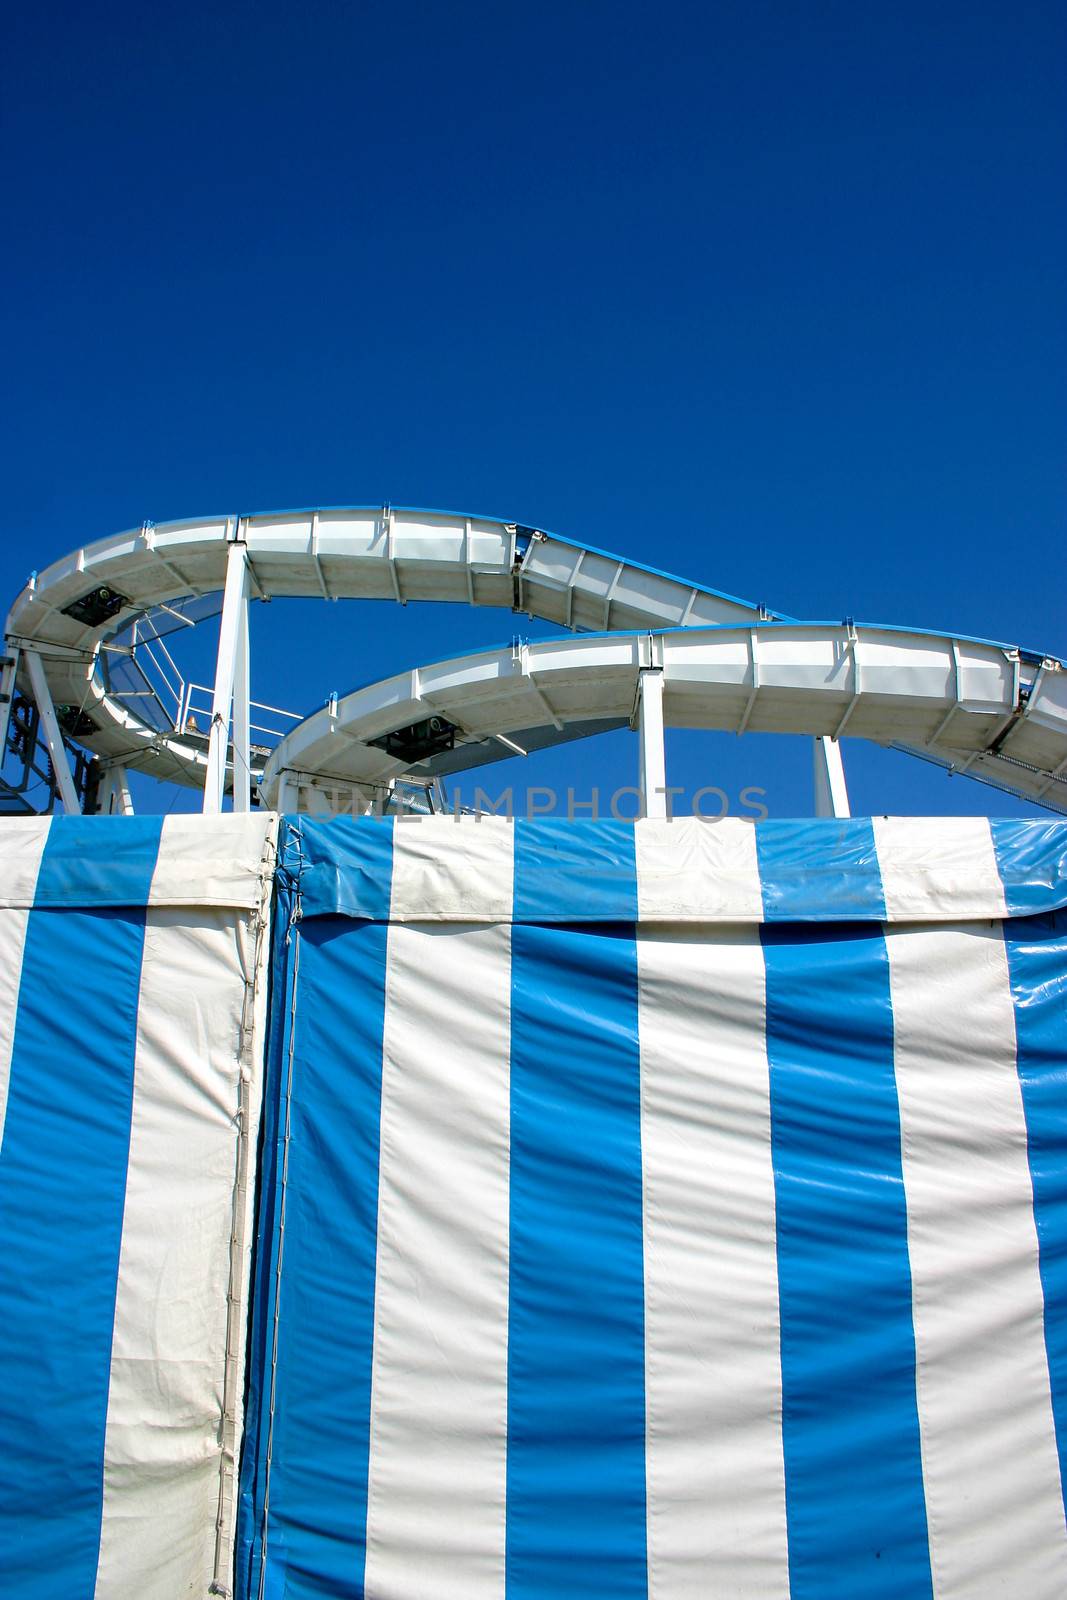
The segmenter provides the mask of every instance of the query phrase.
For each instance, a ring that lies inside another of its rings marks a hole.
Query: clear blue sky
[[[3,56],[5,457],[0,581],[12,598],[28,573],[80,543],[150,518],[373,500],[488,511],[558,531],[802,616],[893,621],[953,629],[1066,654],[1064,500],[1067,15],[1059,4],[536,4],[86,5],[40,3],[7,10]],[[502,613],[364,606],[269,607],[253,683],[256,694],[310,710],[332,689],[538,627]],[[722,737],[672,738],[672,780],[765,785],[775,815],[809,809],[808,749],[803,742]],[[1011,799],[891,754],[845,744],[855,810],[1026,812]],[[630,779],[633,740],[621,736],[569,752],[579,783]],[[499,768],[497,782],[553,781],[565,768],[555,757],[535,772]]]

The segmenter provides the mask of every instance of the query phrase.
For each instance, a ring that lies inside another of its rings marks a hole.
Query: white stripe
[[[367,1596],[418,1595],[421,1600],[499,1600],[504,1595],[507,1392],[509,1143],[510,927],[503,923],[475,928],[394,924],[390,927],[384,1040],[366,1572]]]
[[[1005,916],[1005,898],[987,818],[946,817],[938,818],[875,817],[873,824],[888,921],[962,921],[970,919],[997,919]]]
[[[148,911],[139,1001],[130,1148],[116,1303],[105,1446],[102,1522],[96,1600],[172,1600],[176,1594],[206,1595],[213,1576],[221,1468],[220,1425],[223,1403],[231,1230],[234,1224],[242,1010],[255,956],[248,920],[227,910],[169,909]],[[255,1066],[249,1136],[254,1151],[259,1099],[258,1070]],[[247,1235],[247,1209],[236,1219]]]
[[[513,857],[514,826],[502,817],[484,816],[474,819],[469,817],[400,815],[395,820],[390,914],[393,922],[442,920],[464,922],[510,920],[512,905],[514,868]]]
[[[646,1453],[649,1600],[760,1600],[788,1594],[779,1325],[763,956],[757,929],[720,927],[709,933],[677,929],[638,936],[644,1190],[646,1334]]]
[[[48,835],[50,818],[16,818],[0,824],[0,860],[7,887],[6,904],[0,908],[0,1148],[3,1140],[24,945],[30,912],[42,856]]]
[[[988,1600],[1004,1596],[1059,1600],[1067,1593],[1067,1540],[1043,1329],[1043,1302],[1023,1106],[1016,1066],[1014,1016],[1001,929],[972,927],[887,931],[916,1342],[917,1392],[934,1589],[937,1600]]]
[[[688,817],[668,820],[640,819],[634,827],[640,920],[656,922],[762,921],[763,908],[754,823],[730,817],[715,822]]]
[[[147,902],[154,907],[173,905],[224,906],[253,909],[261,899],[262,864],[265,853],[273,860],[278,821],[274,814],[260,812],[247,814],[229,813],[211,818],[208,823],[201,814],[176,814],[163,818],[159,853]]]

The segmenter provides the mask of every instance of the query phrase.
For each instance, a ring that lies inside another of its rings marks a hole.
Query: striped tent
[[[967,821],[504,823],[501,819],[279,820],[259,817],[30,819],[0,825],[0,1592],[29,1600],[325,1600],[579,1600],[595,1595],[675,1600],[1050,1599],[1067,1593],[1062,1467],[1067,1417],[1067,824]]]
[[[435,819],[283,824],[237,1579],[241,1600],[584,1600],[588,1596],[669,1600],[1061,1600],[1067,1591],[1063,1470],[1067,1431],[1067,840],[1065,824],[911,821],[558,823]]]
[[[240,1435],[254,1154],[259,1117],[268,923],[276,818],[229,817],[8,819],[0,825],[0,1593],[23,1600],[164,1600],[231,1592],[235,1457]]]

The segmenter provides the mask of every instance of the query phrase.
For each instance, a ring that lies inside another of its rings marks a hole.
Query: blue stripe
[[[810,927],[763,928],[767,984],[767,1026],[777,1218],[785,1465],[791,1600],[916,1600],[932,1594],[915,1388],[915,1355],[887,951],[880,931],[862,925]]]
[[[990,827],[998,869],[1003,885],[1008,916],[1021,916],[1052,911],[1067,904],[1067,823],[1061,821],[990,819]]]
[[[388,920],[390,909],[394,826],[396,819],[371,817],[318,819],[302,817],[287,819],[283,866],[298,878],[303,916],[338,915],[378,921]]]
[[[280,1302],[270,1484],[259,1489],[259,1517],[265,1490],[269,1490],[269,1520],[266,1531],[267,1591],[272,1583],[290,1600],[327,1596],[334,1600],[362,1600],[365,1564],[382,1063],[388,924],[325,917],[298,924],[299,957]],[[270,1088],[279,1101],[278,1136],[284,1138],[285,1080]],[[380,892],[388,899],[392,860],[382,855]],[[251,1593],[255,1595],[261,1554],[257,1554]],[[276,1071],[288,1074],[288,1048]]]
[[[29,1600],[82,1600],[94,1592],[101,1529],[103,1462],[114,1314],[126,1183],[145,911],[162,821],[140,818],[124,854],[124,891],[130,906],[89,911],[36,909],[29,914],[13,1045],[7,1114],[0,1156],[0,1567],[4,1592]],[[36,899],[45,907],[61,906],[69,881],[71,839],[88,848],[86,830],[65,820],[52,823],[41,863]],[[114,841],[121,829],[114,827],[89,833],[96,851],[103,835]],[[108,856],[97,854],[87,867],[103,870]]]
[[[873,827],[870,819],[771,820],[755,823],[757,851],[766,921],[817,921],[885,920],[885,903]]]
[[[519,819],[515,824],[515,852],[522,857],[523,869],[515,875],[513,921],[518,922],[636,922],[638,910],[633,823],[610,820]]]
[[[162,823],[161,817],[73,816],[52,820],[47,843],[48,871],[39,876],[34,899],[34,907],[143,907],[147,898],[145,872],[148,861],[149,882],[159,847]]]
[[[576,1600],[580,1597],[645,1597],[646,1591],[643,1255],[636,946],[632,926],[515,926],[512,938],[512,1011],[506,1586],[507,1600]],[[516,838],[516,899],[533,903],[539,857]]]
[[[1048,916],[1005,921],[1004,932],[1015,1015],[1018,1065],[1026,1123],[1042,1286],[1045,1306],[1044,1328],[1062,1487],[1067,1492],[1067,912],[1060,911]]]

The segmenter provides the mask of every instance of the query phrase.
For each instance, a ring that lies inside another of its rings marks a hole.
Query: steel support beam
[[[129,816],[134,814],[134,807],[130,791],[127,770],[125,766],[120,765],[113,768],[111,773],[114,799],[114,811],[119,814]]]
[[[296,784],[292,781],[287,773],[283,773],[278,783],[277,806],[278,812],[283,814],[291,810],[295,811],[298,806],[298,793]]]
[[[100,814],[134,815],[134,808],[130,792],[127,769],[122,765],[113,765],[106,770],[102,779],[98,796],[98,807]]]
[[[41,727],[52,764],[65,812],[70,815],[80,814],[81,810],[72,774],[41,659],[37,651],[26,649],[24,655],[33,693],[40,718]]]
[[[813,766],[816,816],[846,818],[851,815],[840,745],[835,741],[817,735],[813,740]]]
[[[97,810],[99,815],[108,815],[112,813],[115,790],[113,775],[113,769],[106,769],[102,776],[97,792]]]
[[[4,640],[4,664],[0,677],[0,768],[6,759],[11,712],[15,691],[20,653],[18,648]]]
[[[242,538],[230,542],[227,554],[227,568],[220,625],[203,807],[204,814],[216,814],[222,811],[226,776],[231,712],[243,630],[247,652],[247,614],[249,581],[246,545]],[[248,728],[247,671],[245,675],[245,707],[235,717],[235,733],[239,723]],[[238,784],[235,772],[235,798]]]
[[[250,657],[248,599],[239,608],[233,703],[233,808],[235,812],[248,813],[251,809],[251,770],[250,709]]]
[[[642,803],[642,814],[646,817],[665,818],[667,814],[663,706],[663,672],[659,669],[643,669],[639,676],[637,718],[640,752],[639,781]]]

